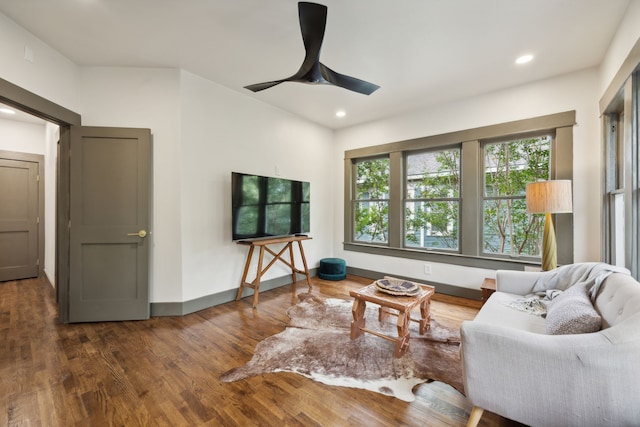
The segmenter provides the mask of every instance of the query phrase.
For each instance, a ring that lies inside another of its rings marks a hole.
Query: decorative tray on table
[[[375,283],[377,290],[391,295],[400,296],[413,296],[417,295],[421,288],[416,284],[412,282],[400,279],[390,278],[383,278],[385,279],[376,280]]]

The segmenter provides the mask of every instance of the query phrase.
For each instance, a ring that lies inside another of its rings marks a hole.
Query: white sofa
[[[602,318],[602,328],[598,332],[556,335],[547,334],[547,318],[551,317],[551,306],[546,318],[513,308],[508,305],[513,300],[521,301],[545,280],[537,280],[546,274],[547,283],[551,272],[496,271],[496,290],[483,306],[474,320],[465,322],[461,326],[461,348],[465,393],[474,406],[467,426],[476,426],[485,410],[528,425],[537,426],[640,426],[640,284],[628,274],[607,272],[594,280],[590,277],[587,285],[598,286],[593,305]],[[596,270],[602,272],[602,264],[592,263]]]

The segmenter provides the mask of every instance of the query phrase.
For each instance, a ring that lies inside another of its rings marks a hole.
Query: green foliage
[[[527,183],[549,179],[550,137],[545,136],[492,144],[485,146],[485,191],[483,243],[484,251],[489,253],[534,256],[539,255],[542,224],[542,217],[526,214],[525,192]]]
[[[409,246],[454,249],[458,249],[459,211],[460,177],[460,149],[453,149],[407,156],[407,169],[411,171],[412,175],[407,177],[407,202],[405,206],[405,244]],[[423,237],[425,229],[429,230],[427,238]]]
[[[378,159],[361,161],[357,163],[357,172],[356,199],[361,200],[366,199],[375,200],[388,198],[389,188],[390,163],[388,158],[382,158]]]
[[[355,223],[355,234],[356,240],[366,240],[373,242],[384,243],[388,241],[388,202],[382,202],[360,202],[356,204],[355,214],[356,218]]]
[[[375,159],[357,162],[356,166],[357,170],[355,216],[355,223],[354,236],[356,240],[362,240],[371,242],[386,243],[388,239],[388,221],[389,205],[388,201],[389,187],[389,170],[390,166],[388,158]]]

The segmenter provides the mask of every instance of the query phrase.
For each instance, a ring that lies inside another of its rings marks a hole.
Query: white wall
[[[596,230],[600,230],[600,197],[592,197],[600,192],[600,127],[597,108],[598,92],[598,74],[596,68],[455,102],[393,118],[342,130],[336,132],[336,151],[334,157],[334,174],[344,179],[343,162],[345,150],[462,130],[572,110],[576,110],[576,124],[574,131],[574,248],[575,261],[592,261],[600,259],[600,235]],[[346,251],[342,249],[343,233],[343,191],[338,191],[335,196],[334,229],[335,255],[346,259],[348,265],[355,267],[470,288],[478,289],[484,277],[494,277],[494,271],[432,263],[432,275],[425,276],[423,266],[424,262],[383,256],[376,256]]]
[[[608,86],[633,47],[640,39],[640,0],[632,0],[629,5],[622,22],[614,38],[600,67],[600,95],[602,95]]]
[[[45,155],[45,128],[44,124],[39,124],[23,122],[19,121],[7,120],[0,118],[0,150]]]
[[[56,198],[57,176],[57,144],[59,140],[60,132],[59,126],[49,123],[45,124],[45,139],[44,143],[45,151],[44,178],[45,190],[44,188],[45,214],[44,226],[45,232],[45,250],[44,271],[52,285],[56,287],[55,277],[56,223]]]
[[[84,126],[100,126],[151,128],[152,137],[152,163],[153,175],[151,233],[149,238],[151,260],[150,273],[150,298],[152,302],[171,302],[182,301],[182,278],[180,188],[181,177],[180,144],[180,71],[175,69],[152,69],[105,67],[82,67],[79,80],[80,110]]]
[[[305,254],[310,267],[317,266],[320,258],[331,255],[333,246],[332,233],[326,231],[333,229],[332,182],[331,178],[333,133],[328,130],[187,72],[181,72],[181,130],[181,158],[182,164],[181,187],[183,283],[183,299],[188,300],[230,289],[238,289],[248,247],[233,243],[231,233],[231,171],[271,176],[276,176],[276,166],[283,178],[310,181],[311,195],[311,240],[304,243]],[[265,279],[289,275],[291,270],[278,261],[265,275]],[[296,265],[302,267],[301,260],[297,256]],[[253,267],[250,274],[256,274]]]
[[[78,111],[77,104],[77,80],[79,67],[71,61],[28,32],[0,12],[0,77],[22,88],[37,94],[72,111]],[[25,49],[29,49],[33,55],[33,61],[25,60]]]

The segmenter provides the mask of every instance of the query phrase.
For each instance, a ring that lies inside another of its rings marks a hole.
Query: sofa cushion
[[[522,298],[522,295],[513,294],[496,291],[489,298],[475,317],[475,321],[490,324],[503,326],[541,334],[545,334],[545,319],[540,316],[533,315],[527,312],[518,310],[509,306],[514,301]]]
[[[602,285],[599,292],[596,297],[594,305],[603,319],[603,328],[607,328],[624,321],[640,312],[640,285],[631,275],[615,273],[608,277]]]
[[[546,328],[547,334],[574,334],[589,333],[599,331],[602,326],[602,318],[594,308],[589,296],[586,283],[581,283],[570,287],[560,295],[547,304]]]

